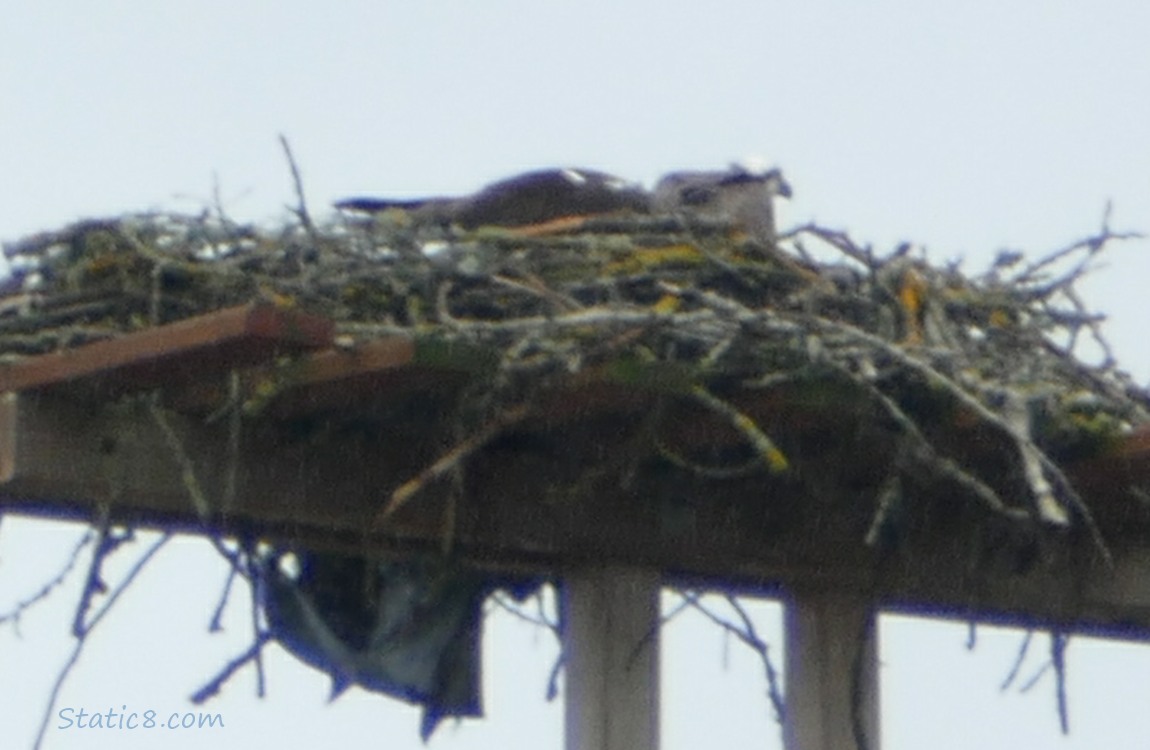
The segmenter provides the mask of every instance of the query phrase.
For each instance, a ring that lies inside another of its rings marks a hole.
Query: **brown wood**
[[[77,348],[0,365],[0,392],[38,390],[71,385],[91,398],[110,398],[129,392],[192,381],[198,377],[267,361],[281,354],[331,346],[334,327],[330,320],[280,308],[266,302],[228,309]]]
[[[129,402],[98,408],[48,396],[7,394],[0,405],[0,508],[50,517],[91,520],[104,503],[121,522],[201,533],[249,533],[303,547],[400,555],[419,549],[440,549],[447,538],[468,560],[495,569],[550,573],[588,563],[652,567],[683,584],[771,594],[796,586],[868,593],[880,606],[895,611],[1038,627],[1053,624],[1074,631],[1132,639],[1150,639],[1150,551],[1147,519],[1128,515],[1103,529],[1116,556],[1113,570],[1100,563],[1089,539],[1066,538],[1027,568],[1020,568],[1011,546],[986,532],[987,514],[967,502],[947,512],[948,497],[922,498],[923,518],[913,518],[907,545],[885,553],[862,543],[874,508],[870,491],[861,486],[853,497],[826,493],[792,476],[755,475],[739,480],[701,480],[655,463],[626,461],[643,426],[643,416],[610,415],[554,424],[536,419],[469,459],[453,526],[447,525],[451,481],[432,482],[380,529],[371,523],[393,490],[435,461],[454,442],[450,423],[433,409],[350,426],[341,418],[288,425],[269,419],[246,425],[239,456],[227,456],[226,426],[188,417],[171,416],[213,509],[206,521],[196,514],[176,461],[144,407]],[[1129,500],[1103,493],[1088,498],[1100,518]],[[234,465],[240,491],[229,506],[223,498],[224,478]],[[854,468],[852,483],[868,480],[863,466]],[[673,422],[665,427],[665,441],[677,444]],[[845,454],[831,453],[825,460],[839,463]],[[1003,521],[1003,540],[1015,527]]]
[[[452,481],[432,480],[382,527],[372,523],[394,490],[418,475],[464,439],[454,421],[469,371],[482,368],[480,353],[397,337],[295,358],[286,372],[267,360],[277,352],[320,346],[330,339],[330,323],[268,307],[241,308],[6,367],[0,376],[0,507],[46,516],[91,519],[104,503],[120,521],[205,533],[252,533],[300,546],[397,554],[450,543],[479,565],[547,573],[590,562],[654,568],[681,582],[769,594],[794,586],[867,593],[889,610],[1035,626],[1047,624],[1102,635],[1150,639],[1150,509],[1133,494],[1150,483],[1150,432],[1135,433],[1103,455],[1069,469],[1115,555],[1115,568],[1103,565],[1089,536],[1076,532],[1030,541],[1026,530],[940,485],[909,486],[903,543],[893,550],[864,544],[895,444],[852,393],[824,383],[728,394],[730,401],[778,440],[796,468],[777,477],[764,472],[728,480],[706,479],[674,466],[651,447],[656,444],[699,463],[714,462],[713,452],[737,448],[744,438],[726,422],[685,398],[675,374],[631,384],[585,376],[541,399],[529,417],[463,461],[465,493],[448,525]],[[110,403],[107,395],[158,385],[189,414],[171,418],[213,509],[206,520],[195,512],[176,459],[143,403]],[[220,374],[252,362],[244,376],[249,388],[274,377],[281,388],[258,413],[245,418],[240,452],[229,456],[226,425],[197,416],[221,404]],[[941,439],[968,465],[995,466],[1003,446],[971,424],[954,424]],[[239,491],[229,504],[223,496],[225,478],[234,470]]]

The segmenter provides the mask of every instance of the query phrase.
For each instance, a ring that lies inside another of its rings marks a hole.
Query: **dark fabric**
[[[421,734],[425,742],[442,718],[482,715],[481,668],[482,602],[497,585],[477,573],[430,558],[391,563],[331,554],[308,553],[300,556],[301,570],[296,581],[288,577],[273,563],[266,568],[264,608],[273,636],[301,660],[332,675],[332,699],[353,684],[424,706]],[[539,583],[519,589],[518,594],[530,593]]]

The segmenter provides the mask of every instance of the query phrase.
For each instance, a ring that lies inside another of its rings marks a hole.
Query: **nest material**
[[[1118,235],[1108,230],[1040,260],[1027,263],[1019,253],[1002,253],[987,272],[966,276],[957,265],[938,267],[905,246],[881,257],[841,233],[801,226],[770,247],[719,221],[675,215],[616,215],[569,222],[547,228],[460,230],[416,225],[399,209],[367,219],[339,220],[318,229],[310,220],[269,232],[214,218],[151,214],[83,222],[6,246],[14,273],[0,302],[0,357],[45,353],[265,297],[337,319],[346,343],[397,333],[480,345],[501,355],[485,399],[485,422],[529,402],[533,394],[587,369],[624,382],[663,367],[678,373],[669,386],[729,419],[748,439],[765,468],[782,469],[787,461],[768,436],[712,391],[731,385],[765,388],[832,373],[847,378],[901,428],[907,470],[947,475],[995,511],[1064,524],[1070,507],[1086,512],[1057,463],[1087,454],[1148,419],[1150,399],[1118,369],[1099,331],[1101,316],[1086,311],[1073,287],[1101,248]],[[1030,488],[1030,503],[1007,502],[974,471],[938,452],[931,438],[940,412],[960,411],[1008,435],[1017,447],[1017,463]],[[1089,365],[1075,354],[1083,340],[1093,341],[1105,359]]]

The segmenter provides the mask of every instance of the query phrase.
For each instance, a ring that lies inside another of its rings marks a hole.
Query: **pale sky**
[[[211,199],[215,179],[226,207],[235,218],[274,223],[295,198],[276,135],[288,135],[300,163],[313,212],[348,194],[414,195],[463,192],[530,167],[592,166],[648,183],[671,169],[716,167],[755,154],[783,168],[796,193],[782,214],[784,224],[818,219],[882,250],[912,239],[941,261],[961,256],[976,270],[1004,246],[1043,254],[1097,230],[1106,200],[1113,200],[1113,227],[1150,231],[1150,5],[1136,0],[909,2],[577,2],[278,2],[49,0],[8,4],[0,30],[0,240],[8,241],[78,219],[155,208],[196,211]],[[1150,648],[1076,639],[1069,649],[1071,736],[1060,738],[1049,676],[1028,695],[997,692],[1022,634],[984,628],[971,655],[963,625],[883,618],[882,643],[883,748],[1143,748],[1150,733]],[[205,632],[225,570],[208,546],[188,539],[160,554],[87,648],[57,707],[192,710],[186,698],[248,643],[247,614],[237,600],[224,635]],[[248,672],[202,709],[223,714],[225,730],[176,733],[48,731],[45,749],[106,748],[419,747],[417,709],[357,690],[328,706],[326,679],[280,652],[269,660],[270,696],[257,702]],[[664,632],[664,748],[779,748],[757,661],[696,616],[686,616]],[[431,748],[562,747],[561,704],[542,699],[556,646],[551,636],[500,615],[491,621],[486,654],[488,719],[440,727]],[[51,684],[69,652],[69,631],[79,575],[13,628],[0,626],[0,747],[27,747],[36,731]],[[1143,302],[1150,271],[1150,241],[1117,245],[1086,286],[1088,303],[1112,316],[1108,331],[1121,362],[1144,384],[1150,377]],[[0,528],[0,611],[39,588],[66,557],[78,528],[5,519]],[[777,606],[759,605],[760,630],[782,651]],[[1043,639],[1023,674],[1040,667]]]

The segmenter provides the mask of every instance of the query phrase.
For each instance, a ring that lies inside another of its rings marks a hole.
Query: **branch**
[[[65,564],[58,574],[42,586],[40,590],[28,598],[17,602],[11,611],[0,616],[0,625],[11,620],[14,627],[18,627],[20,618],[25,611],[47,597],[54,589],[60,585],[74,568],[81,552],[94,539],[94,530],[89,527],[81,537],[69,555]]]
[[[245,665],[248,661],[258,660],[263,647],[273,638],[270,633],[264,632],[258,634],[253,644],[245,652],[228,662],[222,670],[206,684],[190,696],[191,702],[197,705],[202,704],[219,693],[223,686],[233,674]]]
[[[165,532],[141,557],[129,570],[121,584],[111,593],[104,605],[86,626],[82,621],[90,594],[85,590],[77,610],[75,643],[69,658],[58,674],[54,684],[33,746],[35,750],[40,748],[57,700],[67,677],[78,661],[83,647],[91,633],[112,608],[147,563],[172,537],[172,532]],[[93,569],[98,567],[97,559],[103,554],[97,549],[93,556]]]
[[[313,240],[318,240],[318,234],[307,207],[301,175],[289,143],[285,135],[280,134],[279,139],[290,169],[297,200],[297,206],[292,210]]]
[[[715,396],[700,385],[695,385],[691,390],[691,395],[698,401],[723,417],[750,443],[755,453],[766,465],[771,473],[778,474],[787,470],[788,462],[785,456],[768,435],[759,428],[755,421],[729,403]]]
[[[446,473],[497,437],[507,428],[523,420],[531,411],[525,404],[509,408],[470,437],[459,443],[412,479],[407,481],[393,492],[385,506],[376,516],[373,525],[378,526],[382,524],[430,482]]]
[[[696,592],[689,597],[677,588],[675,592],[684,598],[684,606],[692,607],[727,632],[733,635],[758,654],[763,664],[768,686],[768,695],[775,713],[775,721],[781,725],[785,716],[785,704],[779,682],[778,671],[774,666],[769,654],[769,645],[758,636],[749,617],[733,596],[725,595],[727,601],[739,616],[742,622],[742,628],[733,624],[713,613],[699,601],[699,596]]]

